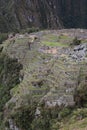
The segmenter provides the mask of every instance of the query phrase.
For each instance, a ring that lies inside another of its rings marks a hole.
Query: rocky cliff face
[[[3,1],[1,0],[0,5],[0,31],[15,30],[18,28],[18,29],[23,28],[35,26],[35,27],[48,28],[54,28],[59,27],[57,28],[63,27],[63,26],[68,28],[75,27],[79,27],[86,28],[87,26],[86,24],[87,20],[86,16],[87,8],[86,10],[87,1],[85,0],[81,1],[83,0],[53,0],[55,1],[49,0],[31,0],[3,0]]]

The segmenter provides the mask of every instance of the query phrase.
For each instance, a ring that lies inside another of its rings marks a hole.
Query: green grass
[[[44,86],[45,87],[38,88],[40,87],[36,88],[38,87],[29,86],[29,90],[37,90],[35,91],[40,90],[46,90],[48,88]]]
[[[57,46],[62,47],[68,47],[71,40],[72,39],[68,36],[64,35],[57,36],[59,35],[50,34],[46,34],[48,35],[43,36],[41,42],[43,45],[54,47],[59,47]]]
[[[29,41],[29,38],[17,38],[15,42],[20,44],[25,42],[25,43]]]
[[[72,112],[67,118],[63,119],[64,120],[62,128],[59,130],[86,130],[87,128],[87,108],[83,108],[81,109],[77,109]],[[79,118],[82,116],[82,119]]]
[[[43,35],[43,39],[48,39],[52,41],[62,40],[66,40],[71,38],[70,37],[66,35],[60,35],[60,36],[52,34],[48,34],[44,36]]]
[[[70,39],[70,37],[66,35],[61,35],[60,34],[59,39]]]
[[[87,39],[82,39],[82,41],[81,39],[82,43],[87,43]]]
[[[58,36],[50,34],[47,35],[42,37],[44,38],[42,39],[53,41],[57,41],[59,39]]]
[[[75,122],[71,124],[67,123],[68,124],[64,125],[64,127],[59,130],[87,130],[87,118],[84,118],[86,119],[75,121]]]
[[[50,41],[52,42],[48,41],[42,41],[42,44],[48,46],[55,47],[59,47],[57,46],[62,47],[68,47],[69,45],[67,43],[55,42]]]

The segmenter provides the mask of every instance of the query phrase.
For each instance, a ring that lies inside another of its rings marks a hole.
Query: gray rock
[[[39,116],[41,113],[39,109],[40,108],[37,108],[35,114],[35,116]]]
[[[10,130],[20,130],[14,123],[12,119],[9,119],[9,124]]]
[[[79,51],[84,49],[85,47],[86,49],[85,45],[79,45],[75,47],[74,50],[75,51]]]

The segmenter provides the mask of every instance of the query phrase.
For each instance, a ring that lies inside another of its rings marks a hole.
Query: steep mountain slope
[[[12,30],[16,31],[19,29],[23,28],[32,27],[49,28],[62,28],[60,27],[70,28],[74,27],[76,28],[78,27],[83,28],[87,28],[87,7],[87,1],[85,0],[84,1],[80,0],[56,0],[52,1],[52,0],[32,0],[1,0],[0,5],[0,31],[10,31]]]
[[[4,31],[4,32],[13,30],[19,27],[20,27],[19,23],[16,17],[14,10],[14,1],[12,0],[3,0],[5,1],[1,0],[0,3],[0,31]]]
[[[10,30],[8,31],[12,30],[16,30],[21,28],[32,27],[32,26],[37,27],[48,28],[52,27],[53,28],[57,27],[61,27],[61,24],[60,24],[58,16],[53,12],[51,7],[50,6],[47,1],[42,1],[38,0],[34,1],[34,0],[33,1],[27,0],[9,0],[11,1],[7,0],[5,0],[0,2],[0,31],[7,30],[5,31]]]
[[[87,23],[86,25],[87,20],[87,16],[86,18],[87,12],[87,1],[85,0],[72,0],[74,1],[70,0],[54,0],[56,1],[56,5],[60,7],[56,9],[56,11],[58,14],[58,15],[61,19],[65,27],[72,28],[72,27],[76,28],[80,27],[81,28],[87,28]]]
[[[20,82],[10,90],[10,98],[4,106],[4,109],[0,112],[4,113],[3,118],[1,115],[1,124],[0,129],[3,130],[6,128],[8,130],[26,130],[30,129],[35,130],[45,130],[43,129],[53,130],[53,127],[56,127],[56,129],[61,129],[61,122],[66,121],[71,118],[70,127],[73,121],[87,117],[87,107],[86,109],[87,102],[87,64],[87,30],[73,29],[69,30],[65,30],[51,31],[42,31],[37,33],[31,34],[17,34],[11,38],[9,38],[4,42],[0,46],[3,47],[2,53],[8,55],[12,59],[16,59],[17,63],[22,63],[23,67],[21,71],[19,69],[18,77],[17,77]],[[80,39],[82,43],[79,42],[79,46],[77,40],[79,39],[75,40],[75,35]],[[13,65],[11,66],[14,70],[12,75],[15,76],[16,68],[14,69]],[[77,109],[83,106],[85,109]],[[68,124],[65,126],[64,122],[62,126],[67,127]],[[10,73],[9,71],[8,75],[9,77]],[[66,118],[67,114],[69,117]],[[4,70],[5,72],[8,68]],[[2,119],[4,121],[2,124]],[[74,127],[74,123],[72,127]],[[72,45],[75,44],[76,46]],[[32,41],[33,38],[33,43]]]

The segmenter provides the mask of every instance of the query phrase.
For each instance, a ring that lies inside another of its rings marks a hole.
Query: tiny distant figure
[[[30,51],[31,49],[31,42],[28,42],[28,45]]]
[[[24,76],[22,74],[19,79],[21,81],[22,81]]]
[[[13,39],[10,39],[10,43],[14,44],[15,43],[15,39],[11,38]]]
[[[21,82],[23,80],[24,76],[24,74],[20,74],[19,81]]]
[[[13,45],[15,43],[15,39],[13,39]]]

